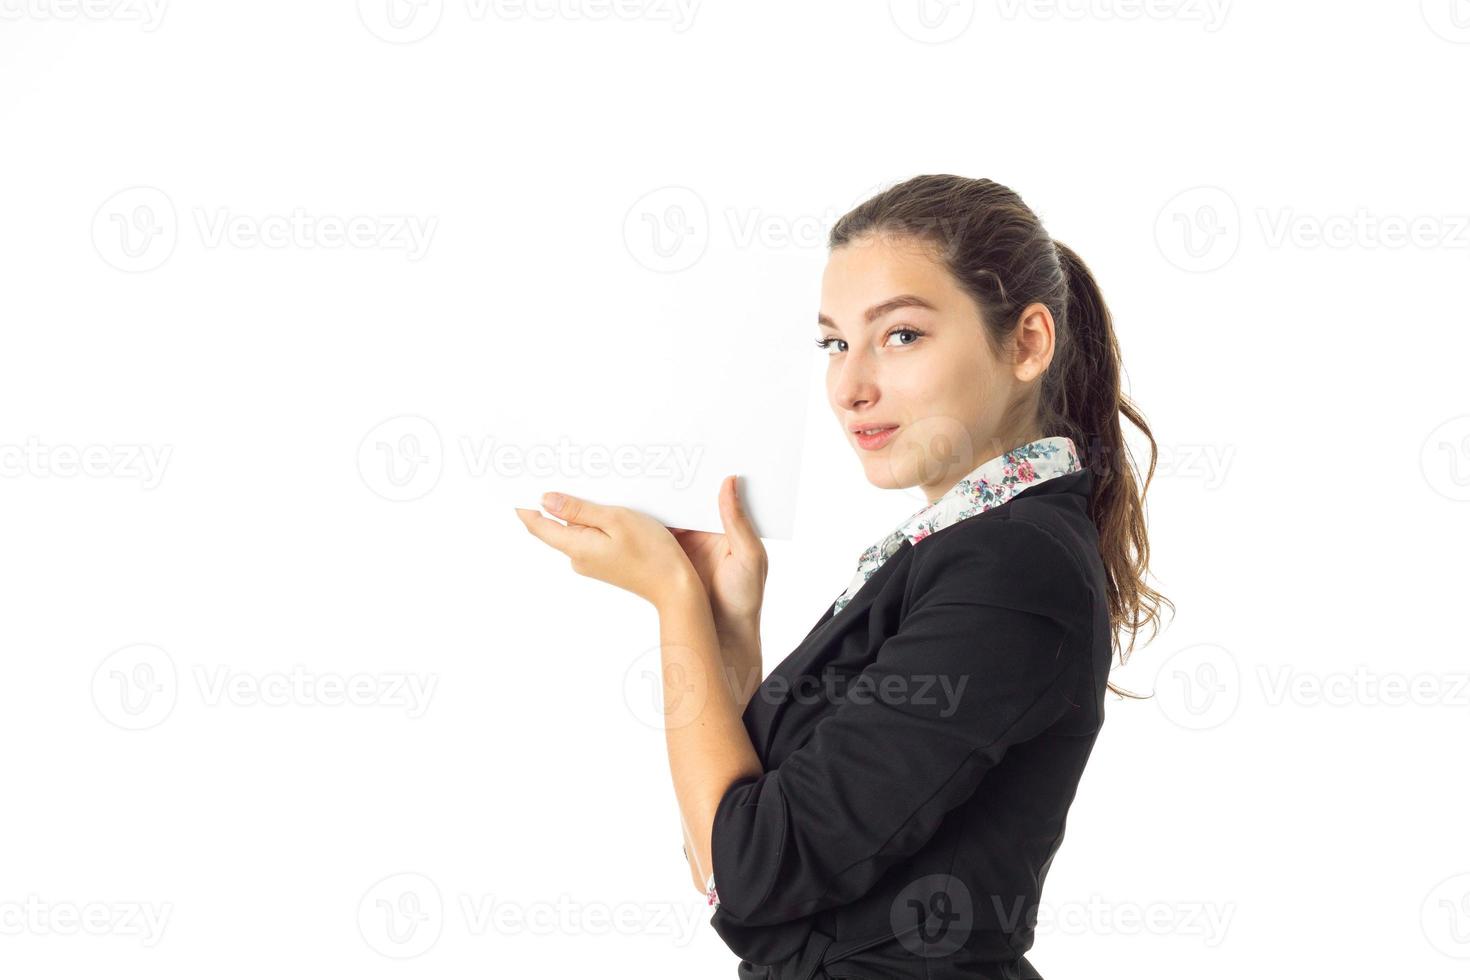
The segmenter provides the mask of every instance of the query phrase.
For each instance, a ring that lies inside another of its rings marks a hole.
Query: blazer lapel
[[[817,674],[822,662],[834,652],[836,641],[852,623],[865,619],[865,614],[889,580],[898,573],[913,545],[906,538],[853,596],[841,612],[834,616],[835,598],[794,651],[772,670],[767,680],[777,676],[792,680],[805,674]],[[765,761],[773,730],[786,704],[784,699],[766,695],[764,682],[747,707],[747,725],[759,755]]]

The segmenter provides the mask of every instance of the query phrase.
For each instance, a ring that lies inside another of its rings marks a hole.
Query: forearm
[[[755,620],[736,623],[716,623],[716,630],[726,673],[732,687],[738,708],[743,712],[763,679],[763,665],[759,621]]]
[[[666,744],[675,793],[688,840],[693,873],[700,887],[712,871],[711,848],[714,813],[723,794],[737,778],[761,775],[762,767],[741,719],[742,705],[732,687],[706,593],[697,578],[692,577],[672,586],[659,606]]]

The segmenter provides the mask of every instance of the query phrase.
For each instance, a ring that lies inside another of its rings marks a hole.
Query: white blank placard
[[[646,512],[668,525],[720,532],[717,496],[723,478],[739,473],[741,495],[760,536],[768,539],[792,538],[811,366],[822,257],[804,253],[787,257],[730,243],[727,236],[711,242],[688,268],[660,272],[640,253],[635,223],[626,257],[613,256],[614,273],[568,300],[585,314],[559,329],[546,354],[553,359],[494,394],[495,403],[516,408],[496,415],[485,438],[466,448],[472,470],[495,475],[486,484],[509,505],[536,507],[543,492],[553,490]]]

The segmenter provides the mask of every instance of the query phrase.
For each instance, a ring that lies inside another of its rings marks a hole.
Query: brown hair
[[[1094,471],[1091,511],[1108,580],[1107,599],[1114,648],[1124,664],[1140,630],[1151,623],[1156,637],[1161,606],[1174,604],[1144,582],[1149,554],[1143,499],[1156,467],[1157,446],[1143,415],[1120,390],[1121,354],[1109,311],[1089,269],[1072,249],[1052,239],[1036,215],[1013,190],[991,180],[927,174],[898,183],[869,198],[838,220],[829,234],[829,251],[872,234],[911,238],[936,246],[948,271],[977,304],[992,352],[1005,352],[1026,307],[1039,301],[1051,311],[1056,327],[1056,352],[1036,391],[1034,428],[1044,435],[1066,435],[1079,449],[1082,464]],[[1131,455],[1122,437],[1121,418],[1126,418],[1149,440],[1150,454],[1148,473],[1140,492]],[[1109,683],[1108,688],[1121,695],[1139,697]],[[1121,650],[1121,633],[1129,632],[1128,650]],[[1011,411],[1029,412],[1028,405],[1015,405]]]

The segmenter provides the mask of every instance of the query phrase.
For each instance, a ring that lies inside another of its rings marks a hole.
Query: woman
[[[1143,584],[1148,552],[1141,493],[1126,459],[1119,418],[1126,417],[1155,445],[1145,422],[1120,391],[1120,357],[1108,312],[1085,264],[1049,235],[1017,194],[992,181],[941,175],[916,177],[876,195],[843,217],[831,231],[816,342],[830,357],[826,383],[831,407],[873,485],[921,488],[929,503],[861,555],[853,578],[791,655],[760,682],[759,619],[768,560],[728,477],[720,490],[723,535],[666,528],[645,514],[571,498],[545,502],[568,525],[520,510],[529,531],[571,557],[573,570],[632,591],[655,605],[660,617],[668,752],[692,876],[715,909],[711,924],[740,959],[743,978],[1039,977],[1027,960],[1044,880],[1102,719],[1108,672],[1121,632],[1137,633],[1169,601]]]

